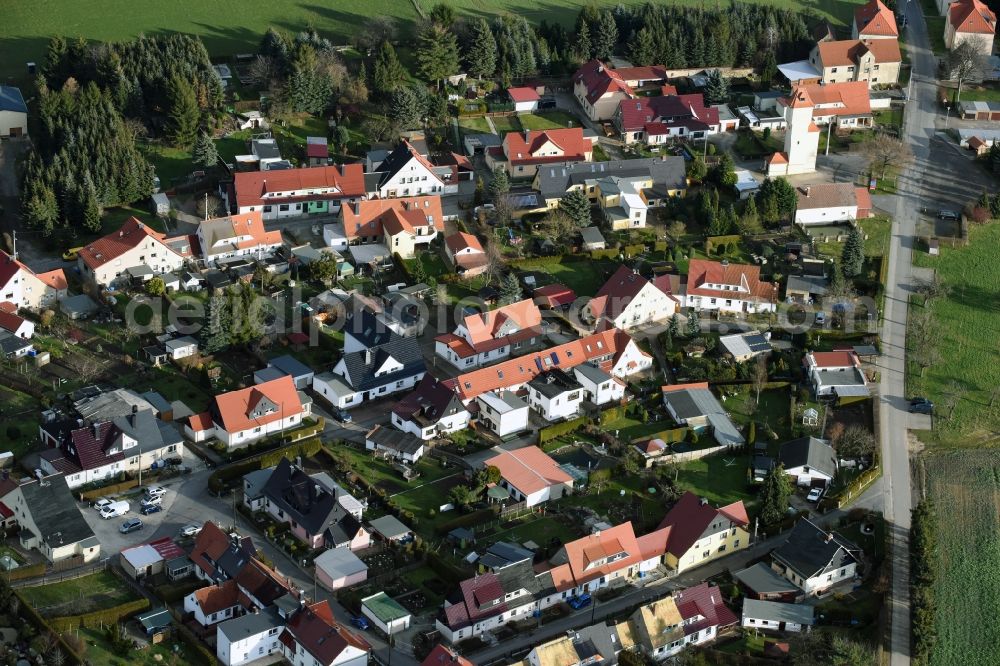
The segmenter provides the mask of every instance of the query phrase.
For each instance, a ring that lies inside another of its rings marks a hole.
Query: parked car
[[[826,317],[824,312],[818,312],[815,316],[815,326],[824,326],[826,322]]]
[[[133,518],[128,520],[123,523],[119,529],[120,533],[127,534],[138,530],[142,528],[143,524],[141,520],[137,518]]]
[[[929,415],[933,414],[934,407],[934,403],[926,398],[921,397],[917,397],[910,400],[909,407],[909,412]]]
[[[130,510],[130,504],[126,501],[116,501],[104,506],[100,511],[100,515],[102,519],[109,519],[124,515]]]
[[[151,486],[146,488],[145,492],[146,498],[162,497],[166,493],[166,489],[160,486]]]
[[[810,490],[807,496],[807,501],[815,503],[819,501],[823,494],[823,488],[815,487]]]
[[[112,504],[112,500],[102,497],[93,502],[91,506],[99,512],[106,506]]]
[[[142,506],[140,513],[143,515],[148,515],[162,511],[162,507],[158,504],[147,504]]]
[[[160,506],[162,502],[162,495],[160,496],[154,496],[145,498],[141,500],[141,507],[144,508],[150,506]]]
[[[587,592],[580,595],[571,597],[568,601],[569,605],[575,610],[578,610],[590,605],[592,602],[592,597]]]
[[[203,527],[201,524],[189,524],[181,528],[180,532],[180,536],[185,537],[196,537],[202,531]]]
[[[944,209],[938,211],[937,215],[938,219],[955,221],[959,220],[961,216],[958,211]]]
[[[354,616],[351,621],[354,626],[359,629],[364,631],[368,629],[370,625],[367,619],[363,616]]]
[[[352,423],[352,417],[350,413],[345,410],[341,409],[333,409],[333,415],[335,419],[343,423]]]

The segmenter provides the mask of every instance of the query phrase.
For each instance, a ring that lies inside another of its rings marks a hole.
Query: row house
[[[117,232],[113,232],[82,247],[78,253],[78,267],[82,276],[100,287],[115,287],[131,281],[130,272],[148,277],[180,270],[192,255],[192,242],[189,236],[168,237],[131,216]]]
[[[331,166],[248,172],[238,172],[234,174],[234,193],[228,194],[230,211],[234,214],[260,212],[264,220],[271,220],[312,215],[328,215],[338,213],[344,203],[361,201],[366,195],[363,164],[349,164],[341,166]]]
[[[457,182],[449,184],[451,168],[443,169],[435,166],[408,141],[404,139],[384,159],[372,164],[365,176],[365,188],[369,198],[388,199],[430,194],[439,195],[457,192]]]
[[[435,353],[456,367],[463,370],[475,368],[502,360],[515,353],[535,345],[542,337],[542,323],[541,312],[532,299],[525,299],[486,312],[469,314],[460,321],[452,333],[440,335],[435,338]]]

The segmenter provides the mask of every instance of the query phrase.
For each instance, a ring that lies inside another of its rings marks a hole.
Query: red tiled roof
[[[568,287],[562,284],[549,284],[535,289],[533,295],[536,305],[550,307],[550,308],[559,307],[573,303],[577,297],[576,293]]]
[[[10,255],[0,249],[0,288],[5,287],[14,276],[21,270],[31,276],[35,277],[40,280],[48,286],[58,290],[67,290],[67,283],[65,275],[62,269],[58,269],[44,273],[37,274],[20,261],[15,259]],[[16,305],[14,310],[16,313]]]
[[[614,70],[623,80],[631,85],[633,82],[666,81],[668,77],[665,67],[657,64],[650,66],[619,67]]]
[[[11,509],[4,503],[0,500],[0,515],[5,519],[11,518],[14,515]]]
[[[637,537],[641,560],[648,560],[653,558],[662,556],[666,551],[666,546],[670,537],[671,527],[665,527],[641,536]]]
[[[813,112],[813,117],[862,115],[871,113],[870,95],[867,81],[852,81],[848,82],[821,84],[802,84],[795,89],[807,94],[814,107]],[[787,97],[781,101],[787,104]]]
[[[771,303],[776,297],[778,289],[775,283],[760,281],[760,267],[751,265],[733,264],[724,265],[719,262],[697,259],[692,259],[689,263],[687,290],[688,295],[728,298],[744,300],[754,298]],[[749,293],[743,291],[723,289],[712,289],[701,287],[704,284],[739,285],[745,280]]]
[[[392,211],[419,211],[422,216],[433,216],[433,226],[437,231],[444,232],[444,225],[442,208],[440,196],[429,195],[394,199],[376,199],[359,201],[353,204],[345,204],[341,209],[340,218],[344,225],[345,235],[350,239],[360,236],[383,236],[382,225],[386,214]]]
[[[68,289],[68,283],[62,268],[42,273],[36,274],[36,277],[50,287],[57,290],[62,291]]]
[[[474,662],[468,660],[442,644],[438,644],[421,663],[420,666],[474,666]]]
[[[0,310],[0,328],[8,331],[14,333],[25,323],[25,319],[15,314],[6,311]]]
[[[228,580],[219,585],[210,585],[199,589],[194,592],[195,598],[204,615],[210,615],[238,605],[239,593],[239,588],[235,580]]]
[[[685,623],[684,628],[685,636],[691,635],[711,626],[722,628],[736,624],[740,620],[725,604],[720,589],[708,583],[702,583],[697,586],[676,592],[673,597],[679,612],[686,621],[700,616],[705,619],[691,623]]]
[[[628,567],[640,562],[640,548],[631,522],[625,522],[609,529],[595,533],[565,544],[564,548],[573,579],[577,585]],[[619,554],[617,559],[601,564],[596,563]],[[560,585],[555,586],[560,591]],[[624,552],[624,557],[619,556]]]
[[[286,376],[243,389],[233,391],[216,396],[213,401],[213,415],[227,432],[233,433],[279,421],[292,415],[302,413],[302,406],[292,376]]]
[[[993,35],[996,28],[996,14],[979,0],[959,0],[949,5],[949,20],[957,33],[986,34]]]
[[[633,97],[633,92],[617,71],[609,69],[599,60],[594,59],[586,63],[579,68],[573,77],[574,85],[581,83],[586,87],[586,99],[592,104],[606,94],[611,93],[619,93],[629,97]]]
[[[898,37],[898,31],[894,15],[881,0],[870,0],[869,2],[855,9],[855,23],[860,36],[889,36]]]
[[[807,363],[815,367],[821,368],[851,367],[860,365],[860,361],[854,352],[849,350],[840,350],[842,351],[820,352],[813,352],[807,355]]]
[[[508,94],[514,103],[537,101],[542,99],[535,89],[528,87],[512,87],[507,90]]]
[[[719,125],[718,109],[705,106],[702,93],[639,98],[620,101],[618,113],[623,131],[642,131],[649,123],[662,123],[665,128],[693,122],[707,127]]]
[[[208,430],[214,427],[210,411],[206,411],[188,416],[188,424],[191,430],[195,432],[200,432]]]
[[[840,66],[849,66],[857,64],[860,58],[868,52],[872,53],[876,63],[901,63],[901,54],[898,41],[893,39],[873,39],[869,40],[844,40],[820,42],[817,46],[823,67]]]
[[[465,249],[473,249],[480,253],[484,251],[482,245],[474,235],[462,232],[458,232],[445,238],[445,242],[454,254]]]
[[[326,199],[331,200],[365,196],[365,189],[363,164],[347,164],[340,167],[333,166],[250,172],[236,172],[235,177],[236,200],[239,207],[254,206],[270,203],[283,203],[289,201]],[[326,194],[304,194],[284,196],[263,197],[267,193],[296,192],[329,189]]]
[[[513,323],[516,328],[520,330],[538,326],[541,322],[541,313],[531,299],[524,299],[505,306],[481,313],[477,313],[466,316],[462,323],[467,331],[471,344],[476,345],[489,341],[501,335],[505,325],[509,322]]]
[[[773,164],[784,164],[788,162],[787,155],[783,152],[775,152],[767,159],[768,163]]]
[[[504,450],[498,455],[485,461],[487,467],[498,467],[503,478],[526,496],[549,487],[572,482],[572,477],[560,468],[558,463],[536,446],[530,446],[510,451]]]
[[[744,526],[748,524],[746,510],[741,501],[720,508],[716,508],[702,501],[698,496],[688,490],[667,514],[661,522],[659,528],[670,527],[671,531],[666,550],[679,559],[684,556],[699,539],[720,514],[734,523]]]
[[[383,232],[387,236],[394,236],[403,233],[413,235],[417,234],[416,227],[424,227],[429,225],[426,217],[422,211],[413,209],[403,210],[396,208],[392,208],[381,216],[381,221]]]
[[[605,317],[613,320],[623,311],[650,281],[627,267],[622,265],[602,287],[589,304],[591,314],[596,318]],[[670,286],[669,280],[658,280],[653,282],[654,286],[676,301],[677,300],[669,290]]]
[[[286,624],[286,628],[280,637],[283,643],[291,648],[289,641],[300,646],[321,664],[325,665],[332,664],[350,646],[366,652],[372,647],[364,640],[335,621],[328,601],[323,600],[293,613]]]
[[[85,246],[79,250],[79,255],[87,266],[93,269],[99,268],[135,248],[147,238],[151,238],[160,243],[165,251],[177,253],[165,243],[166,236],[152,229],[134,217],[130,217],[117,232],[113,232]]]
[[[593,144],[584,137],[582,127],[567,128],[530,131],[526,133],[510,132],[504,137],[504,151],[511,165],[524,165],[571,161],[587,161],[592,152]],[[538,155],[537,153],[551,143],[559,149],[559,155]]]

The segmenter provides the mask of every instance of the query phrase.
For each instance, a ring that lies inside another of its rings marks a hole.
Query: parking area
[[[129,510],[126,514],[108,519],[102,518],[96,509],[86,504],[80,503],[80,511],[99,539],[104,555],[111,555],[125,548],[151,540],[153,534],[168,515],[178,493],[177,488],[180,484],[175,479],[175,486],[163,485],[167,489],[162,498],[161,511],[147,515],[140,514],[142,494],[139,490],[112,499],[129,501]],[[120,529],[125,520],[139,518],[143,524],[142,528],[128,534],[121,534]]]

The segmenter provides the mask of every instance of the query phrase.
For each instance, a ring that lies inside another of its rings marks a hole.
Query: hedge
[[[438,554],[434,552],[427,552],[426,564],[443,580],[456,585],[468,577],[466,572],[461,568],[446,561]]]
[[[727,246],[740,243],[741,239],[741,235],[726,235],[724,236],[711,236],[706,239],[705,244],[705,251],[706,255],[711,255],[714,248],[720,246]]]
[[[240,478],[253,471],[270,467],[277,465],[284,457],[293,460],[297,456],[309,457],[319,452],[322,448],[322,443],[319,437],[314,436],[268,452],[259,454],[217,470],[208,478],[208,487],[210,491],[217,493],[225,489],[233,479]]]
[[[495,519],[496,515],[491,509],[481,509],[467,514],[461,515],[449,521],[439,524],[436,529],[436,532],[441,535],[445,535],[454,529],[461,527],[467,527]]]
[[[626,414],[626,409],[625,405],[617,405],[601,411],[600,419],[602,423],[617,421],[625,418]]]
[[[848,503],[878,478],[882,475],[880,465],[876,465],[860,474],[847,485],[842,488],[839,492],[825,499],[835,504],[839,508]]]
[[[186,644],[188,648],[201,657],[205,666],[215,666],[219,663],[215,655],[205,647],[205,644],[195,636],[189,628],[183,624],[183,619],[179,612],[172,608],[169,609],[174,622],[173,629],[176,631],[182,642]]]
[[[77,666],[83,662],[81,656],[74,651],[64,639],[61,633],[50,630],[52,629],[48,622],[39,615],[19,590],[11,590],[18,599],[20,603],[19,620],[26,620],[35,626],[39,634],[51,631],[57,641],[65,656],[65,660],[64,664],[68,666]]]
[[[632,442],[644,442],[653,439],[661,439],[667,444],[683,442],[686,438],[689,431],[688,427],[681,427],[679,428],[669,429],[637,438],[633,439]]]
[[[587,257],[583,255],[566,254],[558,257],[533,257],[511,260],[506,263],[510,266],[518,268],[527,269],[543,267],[556,263],[572,263],[586,261]]]
[[[653,244],[653,248],[655,252],[664,252],[668,249],[668,245],[667,241],[655,241]]]
[[[8,581],[14,581],[41,576],[45,574],[47,568],[46,563],[42,562],[31,565],[23,566],[6,572],[5,577]]]
[[[102,628],[115,623],[138,612],[150,609],[150,602],[146,597],[113,607],[79,615],[57,617],[49,620],[50,625],[54,631],[61,632],[74,630],[80,628]]]
[[[84,491],[79,494],[82,501],[92,501],[105,495],[112,495],[121,493],[130,490],[139,486],[138,478],[136,478],[90,490]]]
[[[934,507],[929,501],[923,500],[912,511],[910,556],[911,560],[910,582],[911,594],[913,649],[913,655],[915,663],[926,663],[933,652],[938,639],[936,627],[937,601],[934,590],[936,571],[938,565]]]
[[[577,430],[585,425],[588,421],[587,417],[581,416],[574,419],[548,426],[539,430],[539,444],[555,439],[563,435]]]
[[[597,260],[608,259],[613,259],[619,256],[619,249],[605,249],[603,250],[591,250],[590,255],[591,259]]]
[[[187,595],[203,586],[202,581],[188,581],[190,582],[168,583],[154,587],[153,592],[160,600],[167,604],[171,604],[176,603],[184,599]]]
[[[624,253],[628,256],[633,256],[640,253],[644,252],[646,248],[645,244],[640,243],[636,244],[625,245],[623,249]]]

